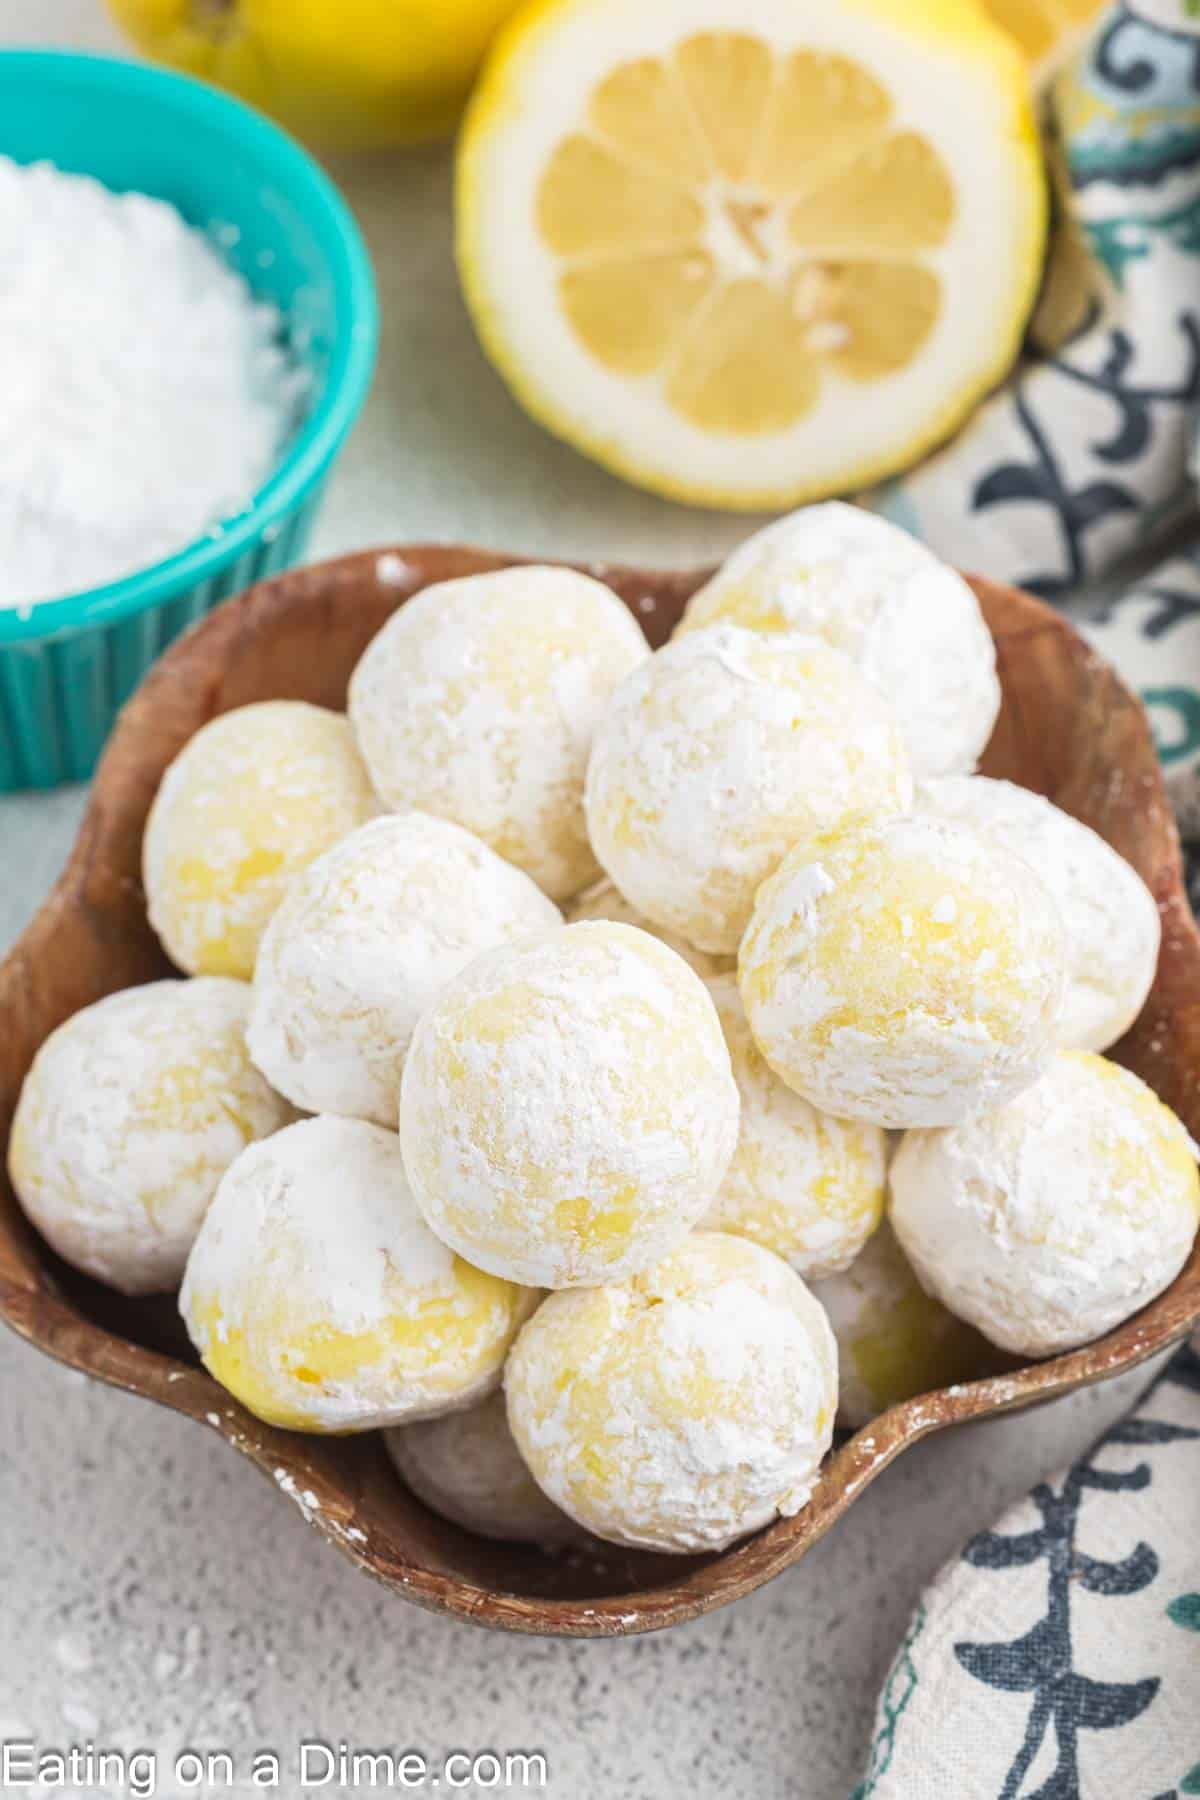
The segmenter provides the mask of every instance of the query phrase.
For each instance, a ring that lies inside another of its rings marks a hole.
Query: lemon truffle
[[[703,983],[681,958],[649,934],[620,924],[579,923],[535,942],[486,952],[444,990],[416,1027],[403,1075],[400,1130],[406,1164],[416,1198],[434,1232],[480,1267],[530,1285],[555,1289],[618,1279],[656,1261],[697,1223],[720,1185],[738,1138],[738,1095],[716,1011]]]
[[[727,624],[678,638],[622,683],[596,734],[588,771],[586,819],[597,856],[626,899],[652,921],[706,952],[734,953],[751,913],[756,888],[795,841],[854,817],[904,810],[912,799],[908,761],[889,706],[843,655],[814,640],[789,635],[766,636]]]
[[[837,1349],[825,1314],[793,1269],[757,1244],[719,1233],[697,1232],[657,1265],[623,1283],[550,1296],[521,1332],[504,1375],[509,1419],[519,1450],[545,1493],[584,1528],[622,1545],[675,1552],[717,1551],[777,1518],[797,1513],[808,1499],[831,1438],[837,1402]]]
[[[898,1239],[926,1289],[1001,1348],[1022,1356],[1043,1357],[1074,1348],[1108,1332],[1167,1288],[1187,1260],[1200,1220],[1200,1190],[1195,1147],[1181,1123],[1138,1077],[1092,1053],[1060,1052],[1035,1086],[989,1115],[949,1128],[908,1133],[892,1165],[890,1214]]]
[[[418,1017],[442,987],[481,951],[521,937],[541,934],[561,923],[558,910],[533,882],[465,830],[445,820],[413,813],[375,818],[344,839],[297,877],[266,929],[256,965],[248,1039],[253,1059],[279,1090],[304,1110],[365,1118],[395,1129],[403,1061]]]
[[[980,1336],[922,1288],[885,1219],[847,1270],[811,1283],[811,1292],[825,1309],[838,1345],[839,1371],[838,1424],[856,1431],[892,1405],[931,1391],[974,1379],[989,1371],[996,1355]]]
[[[566,900],[600,872],[586,838],[582,790],[593,732],[615,686],[650,653],[642,631],[621,601],[602,583],[563,568],[522,567],[438,584],[421,592],[400,609],[369,645],[350,682],[349,713],[374,783],[390,809],[426,811],[461,824],[534,879],[554,900]]]
[[[915,773],[919,778],[971,770],[989,740],[1001,704],[994,645],[970,585],[908,533],[876,515],[837,501],[798,510],[747,540],[689,603],[680,630],[685,632],[725,621],[766,632],[800,631],[817,637],[846,655],[892,703]]]
[[[181,1294],[181,1309],[192,1341],[211,1374],[253,1413],[270,1424],[313,1433],[344,1433],[396,1425],[469,1406],[497,1387],[508,1348],[534,1297],[463,1262],[430,1232],[413,1201],[396,1136],[364,1121],[319,1117],[300,1122],[244,1152],[225,1174],[192,1249]]]
[[[588,888],[567,910],[568,922],[598,921],[627,924],[649,932],[677,952],[703,979],[736,968],[736,956],[711,954],[697,949],[680,936],[655,925],[629,903],[611,881],[606,878]]]
[[[823,1114],[783,1084],[767,1066],[750,1033],[735,976],[726,973],[707,982],[723,1028],[740,1097],[739,1142],[721,1187],[701,1223],[708,1229],[749,1237],[784,1258],[801,1276],[812,1278],[842,1269],[852,1262],[881,1220],[885,1202],[886,1142],[884,1132],[870,1123],[838,1120]]]
[[[1063,1048],[1103,1051],[1121,1037],[1140,1013],[1156,975],[1162,924],[1154,897],[1135,869],[1094,831],[1041,796],[1006,781],[960,775],[928,783],[919,794],[920,810],[965,826],[1013,851],[1032,864],[1060,907],[1066,933],[1067,985],[1056,1039]]]
[[[243,982],[202,976],[190,981],[161,981],[113,994],[81,1010],[54,1031],[39,1050],[21,1091],[10,1140],[9,1168],[13,1186],[27,1215],[65,1261],[126,1294],[137,1295],[177,1288],[196,1233],[224,1172],[248,1143],[278,1130],[294,1115],[250,1062],[244,1035],[251,994]]]
[[[741,991],[754,1037],[771,1067],[790,1086],[825,1111],[890,1127],[948,1124],[999,1105],[1034,1080],[1051,1054],[1062,998],[1066,952],[1058,908],[1031,868],[1003,846],[941,820],[916,815],[858,826],[798,844],[761,889],[739,959]]]
[[[509,1427],[503,1391],[498,1391],[478,1405],[451,1415],[394,1429],[384,1435],[389,1456],[408,1487],[428,1508],[467,1530],[490,1539],[533,1543],[549,1548],[583,1541],[584,1533],[541,1492],[520,1455]]]
[[[150,921],[172,960],[187,972],[249,978],[253,972],[259,941],[292,876],[379,809],[345,717],[302,702],[277,700],[253,704],[221,715],[197,732],[167,769],[148,817],[143,848],[143,877]]]

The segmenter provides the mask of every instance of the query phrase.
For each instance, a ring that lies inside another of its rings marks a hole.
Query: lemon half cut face
[[[858,0],[826,11],[772,0],[675,0],[647,10],[624,0],[559,0],[521,15],[499,45],[469,119],[459,162],[459,250],[466,289],[485,344],[525,404],[561,434],[649,488],[730,506],[792,502],[866,481],[911,459],[948,430],[1012,359],[1038,276],[1044,223],[1041,181],[1021,55],[969,0]]]
[[[703,430],[752,435],[786,429],[817,406],[827,366],[859,382],[905,367],[928,339],[942,305],[941,280],[929,253],[944,243],[955,214],[955,189],[943,158],[919,132],[899,130],[888,91],[852,59],[803,49],[777,59],[761,39],[741,34],[700,33],[681,42],[671,56],[625,63],[594,87],[583,128],[560,141],[538,185],[537,228],[557,259],[559,301],[575,337],[600,364],[622,374],[660,373],[665,397],[679,415]]]

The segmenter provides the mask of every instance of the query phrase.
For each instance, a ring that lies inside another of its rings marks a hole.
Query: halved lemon
[[[995,22],[1014,37],[1028,60],[1036,86],[1043,85],[1084,37],[1089,27],[1111,0],[982,0],[986,10]]]
[[[1014,359],[1039,278],[1045,231],[1045,189],[1022,56],[972,0],[542,0],[518,14],[496,46],[469,112],[459,150],[456,235],[464,289],[484,346],[523,404],[556,433],[639,485],[688,501],[738,508],[790,505],[865,484],[908,464],[950,433]]]

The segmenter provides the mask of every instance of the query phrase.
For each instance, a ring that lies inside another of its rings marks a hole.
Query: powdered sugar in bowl
[[[364,400],[373,365],[377,330],[373,277],[357,228],[335,189],[305,151],[250,109],[198,82],[146,66],[93,56],[11,50],[0,54],[0,169],[8,177],[10,204],[54,201],[76,220],[129,230],[136,243],[128,262],[133,341],[160,285],[136,274],[153,267],[145,234],[174,233],[173,253],[195,259],[213,309],[215,341],[253,365],[253,392],[241,396],[233,379],[212,400],[233,478],[202,480],[203,457],[180,455],[181,479],[196,491],[173,497],[165,483],[157,514],[135,501],[138,427],[143,462],[156,431],[186,430],[187,406],[172,406],[162,337],[138,352],[143,367],[130,374],[163,390],[158,410],[129,417],[127,474],[130,518],[122,516],[123,476],[98,460],[82,474],[89,498],[75,532],[95,531],[95,555],[51,553],[33,503],[55,461],[52,442],[39,447],[19,434],[0,444],[0,508],[29,529],[26,585],[0,595],[0,790],[48,786],[89,776],[117,712],[153,659],[177,633],[233,593],[301,556],[329,471]],[[101,415],[107,386],[101,370],[86,382],[85,411]],[[122,209],[92,186],[66,177],[90,177],[114,193],[151,196]],[[53,280],[53,245],[45,248],[35,278]],[[57,398],[65,417],[81,398],[63,383]],[[119,308],[121,292],[115,283],[93,306]],[[180,331],[187,329],[186,282],[178,286]],[[32,273],[20,302],[29,310],[38,290]],[[202,233],[232,271],[227,278],[198,233]]]

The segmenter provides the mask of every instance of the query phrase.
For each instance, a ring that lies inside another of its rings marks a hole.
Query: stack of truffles
[[[1041,1358],[1103,1334],[1168,1286],[1187,1259],[1200,1216],[1195,1150],[1181,1124],[1136,1077],[1101,1057],[1139,1013],[1156,970],[1157,905],[1135,872],[1091,831],[1033,793],[972,774],[1000,706],[993,645],[970,587],[894,526],[832,504],[799,512],[748,542],[692,601],[672,642],[652,656],[630,611],[600,582],[557,568],[518,568],[425,589],[369,645],[350,682],[348,717],[281,700],[219,716],[188,744],[162,780],[143,846],[149,918],[185,978],[102,999],[51,1036],[27,1077],[12,1138],[11,1175],[26,1212],[63,1258],[129,1294],[174,1290],[203,1363],[255,1415],[284,1429],[335,1434],[384,1428],[402,1477],[427,1504],[474,1531],[553,1546],[583,1535],[680,1553],[718,1548],[807,1503],[839,1416],[856,1426],[899,1398],[977,1373],[990,1349]]]

